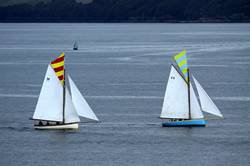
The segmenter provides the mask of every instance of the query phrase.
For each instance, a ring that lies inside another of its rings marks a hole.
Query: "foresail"
[[[190,96],[191,112],[191,119],[200,119],[204,118],[204,116],[202,112],[196,96],[193,88],[191,82],[190,85]]]
[[[75,108],[72,101],[72,98],[67,87],[65,89],[65,123],[69,123],[80,122],[80,120]]]
[[[91,119],[92,120],[99,121],[98,119],[86,101],[78,89],[69,75],[68,75],[71,92],[72,98],[73,103],[78,114],[79,115],[85,118]]]
[[[63,119],[63,114],[62,116],[63,108],[63,87],[56,75],[54,71],[51,67],[50,65],[49,65],[45,76],[40,94],[38,100],[35,111],[33,117],[33,119],[37,119],[53,121],[62,121]]]
[[[204,111],[211,114],[221,117],[223,117],[223,116],[217,107],[213,102],[212,100],[205,91],[200,84],[195,78],[193,75],[193,78],[199,95],[201,106],[203,111]]]
[[[184,79],[178,72],[173,65],[172,67],[171,65],[171,69],[167,85],[164,100],[162,110],[160,117],[163,118],[178,118],[187,119],[189,118],[188,99],[188,86],[185,80]]]

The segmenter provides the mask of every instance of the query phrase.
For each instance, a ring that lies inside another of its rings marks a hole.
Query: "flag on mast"
[[[56,74],[56,75],[62,84],[64,84],[64,53],[61,53],[61,55],[55,59],[55,60],[51,62],[51,66],[54,70]]]
[[[187,82],[188,80],[188,68],[187,59],[186,50],[184,50],[178,54],[174,56],[174,60],[175,60],[178,66],[184,77]]]

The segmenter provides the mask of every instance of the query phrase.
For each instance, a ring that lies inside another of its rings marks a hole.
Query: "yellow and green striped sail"
[[[188,76],[189,78],[188,73],[188,68],[187,59],[186,50],[184,50],[178,54],[174,56],[174,58],[178,66],[184,77],[187,82],[188,80]]]

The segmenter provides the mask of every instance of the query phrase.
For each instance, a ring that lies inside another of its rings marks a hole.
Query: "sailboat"
[[[73,50],[78,50],[78,44],[75,40],[73,47]]]
[[[163,121],[162,125],[163,127],[194,126],[205,126],[206,122],[202,111],[212,114],[221,118],[223,118],[223,116],[218,108],[194,76],[192,75],[193,80],[197,90],[199,97],[199,102],[196,95],[192,84],[190,80],[190,72],[187,64],[187,60],[186,51],[184,50],[178,54],[174,57],[174,61],[175,59],[177,66],[173,63],[171,64],[171,68],[169,77],[166,89],[165,94],[162,110],[160,117]]]
[[[66,76],[66,71],[64,65],[64,52],[61,55],[49,64],[47,70],[40,93],[32,120],[34,120],[34,127],[37,129],[77,129],[80,121],[80,117],[83,117],[87,119],[95,121],[99,121],[98,119],[82,95],[72,79],[68,73]]]

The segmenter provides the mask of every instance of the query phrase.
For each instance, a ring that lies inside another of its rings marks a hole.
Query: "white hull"
[[[78,123],[71,123],[73,124],[69,124],[55,125],[48,125],[42,126],[36,125],[35,126],[34,125],[35,129],[49,130],[52,129],[50,130],[56,129],[54,130],[67,129],[78,129]]]

